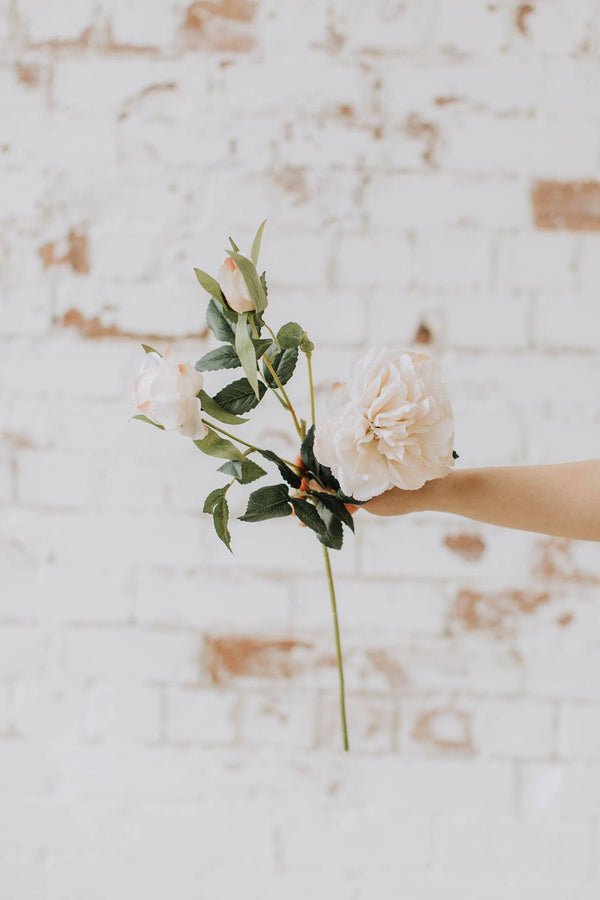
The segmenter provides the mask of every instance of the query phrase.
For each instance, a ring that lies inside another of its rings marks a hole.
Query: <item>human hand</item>
[[[428,508],[427,501],[431,491],[430,485],[434,482],[429,480],[421,488],[414,490],[405,490],[395,487],[381,494],[362,504],[361,508],[374,515],[383,516],[402,515],[417,511],[421,511]]]

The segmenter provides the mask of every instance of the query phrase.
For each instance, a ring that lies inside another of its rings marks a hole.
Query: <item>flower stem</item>
[[[315,405],[314,388],[312,366],[312,353],[308,352],[306,355],[308,371],[310,391],[311,417],[313,427],[315,424]]]
[[[299,436],[302,437],[302,432],[293,406],[269,358],[265,353],[262,358],[278,387],[283,397],[288,409],[292,416],[296,430]],[[255,338],[259,337],[254,321],[250,319]],[[272,333],[271,329],[267,329]],[[265,322],[265,327],[268,327]]]
[[[237,436],[230,433],[211,421],[204,419],[205,424],[210,428],[239,443],[249,448],[250,451],[261,452],[261,448],[247,442]],[[295,470],[299,470],[297,466],[282,457],[280,457],[286,464]]]
[[[346,719],[345,704],[344,677],[342,662],[342,656],[334,585],[328,548],[323,544],[323,550],[329,586],[333,614],[339,682],[340,707],[343,738],[343,742],[344,752],[349,750]]]

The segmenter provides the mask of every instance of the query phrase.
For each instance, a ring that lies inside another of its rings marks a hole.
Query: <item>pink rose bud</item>
[[[247,285],[239,268],[231,257],[227,257],[223,264],[219,267],[217,278],[227,301],[230,307],[239,313],[254,311],[255,307],[250,295]]]
[[[204,383],[203,376],[189,363],[177,364],[170,359],[170,350],[167,350],[162,358],[155,352],[148,353],[143,360],[136,378],[130,391],[139,411],[154,423],[161,425],[167,430],[176,430],[183,436],[196,440],[204,438],[208,433],[208,429],[202,419],[202,411],[200,401],[197,396]]]

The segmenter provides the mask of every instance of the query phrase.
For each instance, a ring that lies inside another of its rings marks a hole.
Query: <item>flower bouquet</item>
[[[344,527],[354,532],[353,512],[363,503],[393,487],[409,490],[418,489],[428,480],[448,474],[456,458],[452,409],[438,364],[423,354],[373,347],[355,361],[347,383],[334,385],[328,401],[328,420],[316,429],[312,355],[315,348],[306,330],[296,322],[286,322],[275,333],[265,319],[268,302],[266,272],[259,275],[257,267],[265,220],[256,233],[249,257],[241,253],[233,240],[216,279],[199,269],[194,270],[200,284],[209,296],[205,320],[220,344],[194,363],[173,361],[170,348],[163,354],[144,344],[146,354],[131,390],[139,413],[133,417],[165,430],[173,430],[191,439],[201,452],[224,461],[216,470],[228,480],[208,493],[202,510],[212,516],[216,534],[231,552],[228,493],[235,485],[247,486],[268,476],[267,468],[273,467],[279,478],[250,492],[242,521],[251,523],[292,515],[314,532],[322,547],[332,606],[339,682],[340,709],[344,751],[349,749],[339,624],[329,551],[342,549]],[[267,394],[273,394],[293,423],[298,443],[298,456],[289,461],[273,449],[261,447],[239,436],[239,428]],[[310,395],[310,423],[294,409],[286,389],[301,356],[305,359]],[[205,388],[205,373],[228,369],[244,372],[213,395]]]

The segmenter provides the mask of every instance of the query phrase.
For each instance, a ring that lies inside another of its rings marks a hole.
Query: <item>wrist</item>
[[[425,510],[448,512],[452,511],[452,498],[456,493],[457,488],[463,474],[460,470],[451,470],[448,474],[442,477],[427,481],[420,490],[421,508]]]

